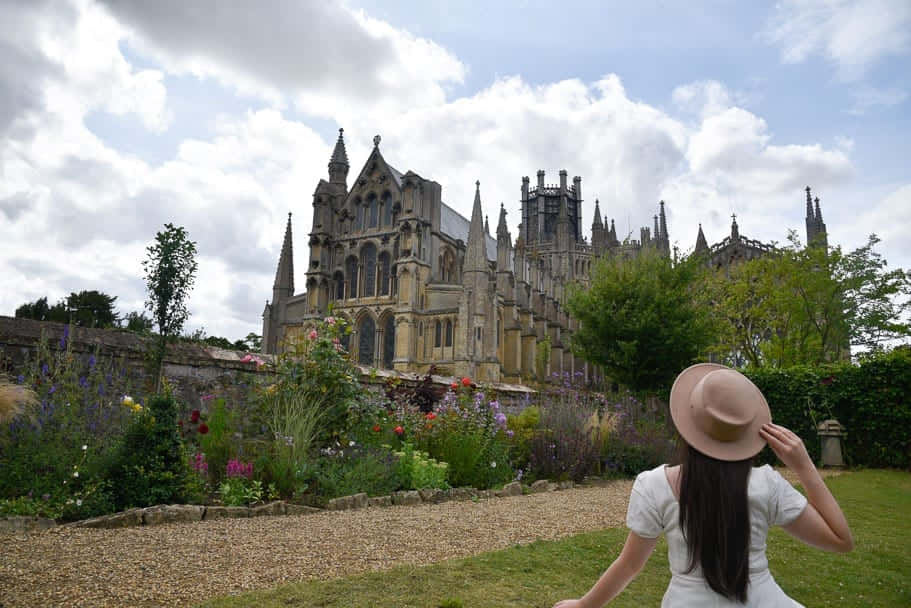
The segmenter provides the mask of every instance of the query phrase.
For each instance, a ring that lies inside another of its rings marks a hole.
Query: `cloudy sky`
[[[234,339],[260,330],[263,306],[270,293],[287,212],[292,211],[298,273],[306,266],[312,192],[326,167],[338,128],[344,126],[353,180],[378,133],[385,159],[402,171],[411,169],[442,184],[444,201],[469,216],[475,180],[480,180],[485,211],[494,217],[502,200],[515,237],[521,177],[545,169],[550,184],[562,168],[583,178],[584,225],[589,227],[595,197],[623,235],[650,221],[660,198],[667,201],[670,238],[683,250],[692,248],[700,221],[711,244],[727,235],[735,212],[742,234],[766,241],[784,241],[789,227],[803,232],[805,185],[819,195],[831,242],[853,249],[875,231],[890,265],[911,268],[911,3],[906,0],[783,0],[777,3],[641,1],[637,2],[436,1],[428,2],[281,0],[223,2],[216,0],[0,0],[0,285],[0,315],[44,295],[53,302],[72,291],[95,288],[117,296],[121,312],[141,309],[144,296],[141,262],[156,231],[167,221],[186,227],[199,249],[199,270],[188,328]]]

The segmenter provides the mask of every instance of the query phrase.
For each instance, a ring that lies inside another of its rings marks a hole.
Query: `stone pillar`
[[[821,442],[821,450],[820,467],[843,468],[845,465],[843,457],[842,444],[842,439],[847,435],[844,426],[834,419],[829,419],[819,423],[817,429],[818,434]]]

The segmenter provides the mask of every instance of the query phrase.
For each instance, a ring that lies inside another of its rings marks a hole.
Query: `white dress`
[[[795,520],[808,504],[806,498],[798,492],[776,471],[768,465],[752,469],[748,483],[751,535],[749,554],[750,582],[747,591],[747,604],[729,600],[711,590],[706,582],[698,565],[693,571],[687,572],[689,563],[687,547],[679,525],[679,504],[672,490],[663,465],[639,474],[633,486],[627,516],[627,527],[643,538],[657,538],[663,531],[667,538],[669,562],[672,578],[662,601],[661,608],[720,608],[724,607],[803,608],[801,604],[788,597],[775,582],[769,570],[765,551],[768,532],[771,525],[785,525]]]

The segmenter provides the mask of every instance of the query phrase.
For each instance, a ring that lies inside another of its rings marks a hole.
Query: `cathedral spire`
[[[659,213],[660,229],[660,239],[663,241],[667,240],[668,236],[667,231],[667,225],[665,211],[665,203],[662,199],[659,203],[660,209]]]
[[[349,164],[343,137],[343,128],[339,128],[339,135],[328,166],[329,171],[330,183],[341,184],[345,184],[347,175],[349,168]]]
[[[599,205],[599,201],[596,197],[593,220],[592,229],[602,229],[603,225]]]
[[[499,216],[497,228],[497,236],[498,240],[509,235],[508,230],[506,218],[506,211],[503,203],[501,203]]]
[[[739,227],[736,221],[736,214],[732,214],[731,240],[736,241],[740,239],[739,231]]]
[[[476,180],[476,190],[469,230],[464,267],[465,271],[488,271],[486,251],[486,237],[483,226],[481,202],[479,188],[480,182]]]
[[[489,216],[485,214],[484,227],[485,234],[489,235],[490,233],[489,218]]]
[[[808,185],[805,189],[806,193],[806,216],[807,220],[813,219],[814,217],[813,209],[812,204],[811,189]]]
[[[818,196],[814,199],[815,205],[815,219],[818,225],[822,225],[823,220],[820,208],[820,200]]]
[[[273,304],[278,301],[285,299],[292,296],[294,291],[294,281],[291,220],[291,213],[289,212],[282,248],[273,288]]]
[[[697,236],[695,248],[695,252],[699,253],[708,249],[707,241],[704,234],[701,223],[700,222]]]
[[[656,243],[659,241],[660,237],[659,221],[659,217],[656,213],[654,216],[654,222],[653,239]]]

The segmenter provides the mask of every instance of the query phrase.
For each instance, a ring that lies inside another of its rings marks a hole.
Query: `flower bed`
[[[75,355],[65,344],[45,344],[23,374],[7,385],[21,407],[0,429],[0,466],[11,473],[0,482],[0,515],[38,516],[73,521],[165,503],[191,503],[222,508],[255,508],[265,502],[332,508],[352,502],[374,504],[445,499],[454,488],[470,486],[482,493],[539,481],[578,481],[587,475],[628,474],[665,461],[670,443],[660,410],[628,395],[612,397],[579,389],[568,375],[555,377],[552,385],[505,410],[496,387],[479,385],[465,376],[444,387],[434,381],[433,370],[417,382],[388,377],[382,394],[365,389],[343,346],[351,329],[343,319],[328,317],[286,348],[273,362],[249,360],[271,370],[249,385],[244,401],[232,403],[216,394],[205,394],[194,405],[179,402],[166,385],[162,395],[146,394],[114,360]]]

